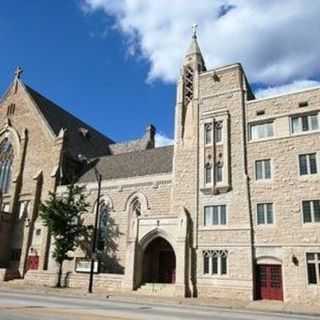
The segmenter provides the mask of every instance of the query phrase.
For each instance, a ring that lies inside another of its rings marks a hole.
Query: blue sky
[[[305,0],[250,0],[203,0],[199,1],[171,0],[152,1],[142,0],[59,0],[26,1],[12,0],[1,3],[0,18],[0,91],[2,95],[10,83],[17,64],[24,68],[23,80],[28,84],[115,140],[121,141],[140,137],[149,123],[155,124],[159,132],[168,137],[173,137],[175,94],[175,83],[184,53],[190,42],[192,24],[199,23],[199,40],[208,68],[236,62],[242,63],[258,96],[270,95],[315,85],[319,85],[320,63],[320,19],[320,1],[311,1],[305,6]]]
[[[100,13],[89,15],[84,15],[76,1],[21,1],[15,0],[1,4],[0,19],[0,35],[1,43],[5,45],[0,50],[0,91],[2,95],[10,83],[17,65],[21,65],[24,69],[23,80],[28,84],[115,140],[125,140],[142,136],[145,128],[150,123],[154,123],[159,130],[172,137],[173,132],[173,122],[175,98],[175,87],[171,84],[164,84],[157,81],[151,84],[145,83],[148,72],[148,63],[147,59],[130,56],[127,52],[126,42],[119,32],[111,30],[113,20]]]

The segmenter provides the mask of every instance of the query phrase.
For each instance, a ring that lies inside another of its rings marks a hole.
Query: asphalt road
[[[239,320],[291,320],[319,320],[319,317],[297,315],[234,311],[217,308],[212,308],[197,306],[150,304],[126,302],[122,302],[99,298],[71,297],[33,294],[29,293],[9,292],[0,290],[0,320],[44,320],[69,320],[73,319],[82,320],[129,320],[134,319],[145,320],[173,320],[182,319],[186,320],[190,319],[230,320],[234,319]]]

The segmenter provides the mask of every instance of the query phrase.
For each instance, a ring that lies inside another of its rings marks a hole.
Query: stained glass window
[[[6,137],[0,144],[0,188],[3,193],[8,193],[10,186],[12,171],[12,165],[14,157],[14,154],[12,145]]]

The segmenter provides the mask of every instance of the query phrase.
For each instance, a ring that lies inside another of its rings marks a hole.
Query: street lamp
[[[92,246],[91,253],[91,258],[90,273],[89,280],[88,293],[92,293],[93,284],[94,272],[94,267],[96,255],[96,251],[97,237],[98,233],[97,232],[99,217],[100,206],[101,190],[102,175],[101,174],[95,166],[94,168],[95,175],[98,185],[98,191],[96,205],[95,220],[93,232]],[[89,160],[83,155],[79,154],[78,156],[79,160],[89,163]]]
[[[88,292],[92,293],[93,282],[94,272],[94,265],[96,253],[97,235],[97,230],[99,217],[100,207],[101,187],[102,176],[99,171],[95,168],[94,169],[96,178],[98,185],[98,190],[96,206],[95,221],[93,233],[92,249],[91,252],[92,252],[91,257],[91,263],[90,274]]]

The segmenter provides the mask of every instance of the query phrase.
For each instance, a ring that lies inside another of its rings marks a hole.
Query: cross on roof
[[[193,24],[192,28],[193,34],[193,38],[197,38],[197,33],[198,25],[197,24]]]
[[[20,79],[21,77],[22,72],[23,74],[23,69],[19,66],[18,66],[15,72],[15,77],[16,79]]]

